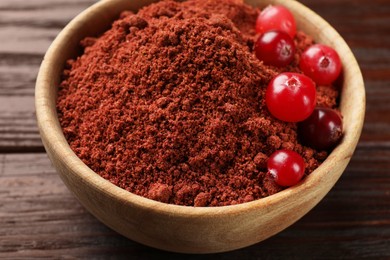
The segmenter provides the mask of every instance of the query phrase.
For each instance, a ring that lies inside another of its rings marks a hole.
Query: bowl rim
[[[48,50],[41,65],[36,83],[35,98],[36,116],[41,137],[48,154],[52,153],[66,165],[86,183],[92,185],[94,189],[103,190],[107,195],[125,204],[130,204],[140,207],[158,210],[163,214],[169,215],[173,213],[183,216],[192,217],[211,215],[237,214],[257,208],[261,208],[272,205],[307,192],[314,188],[320,182],[327,177],[325,173],[329,173],[334,165],[332,159],[339,158],[349,161],[355,149],[362,130],[365,110],[365,95],[363,78],[356,60],[348,46],[338,33],[328,23],[312,11],[300,3],[293,1],[274,0],[268,1],[274,4],[283,4],[293,12],[305,13],[315,17],[314,23],[318,23],[322,26],[330,26],[328,32],[336,39],[334,44],[347,51],[349,65],[354,67],[356,74],[355,82],[360,91],[356,91],[353,98],[362,105],[357,108],[355,121],[345,129],[344,137],[340,144],[331,152],[322,164],[298,184],[283,190],[275,194],[249,202],[233,205],[209,207],[203,207],[185,206],[165,203],[149,199],[129,192],[113,184],[96,173],[83,163],[71,149],[64,136],[58,121],[55,101],[50,100],[49,92],[50,88],[59,88],[51,76],[56,73],[52,70],[53,58],[58,49],[63,47],[63,42],[69,40],[69,31],[78,30],[84,22],[85,17],[110,6],[122,0],[101,1],[93,5],[74,18],[58,35]],[[249,5],[257,0],[248,0]]]

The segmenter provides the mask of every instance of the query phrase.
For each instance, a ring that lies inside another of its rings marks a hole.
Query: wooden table
[[[117,258],[146,259],[164,256],[175,259],[182,259],[183,255],[159,251],[139,244],[122,237],[99,222],[82,207],[62,183],[46,155],[37,130],[34,111],[34,84],[38,69],[44,53],[55,36],[75,15],[93,3],[93,0],[0,0],[0,7],[0,258],[61,257],[72,258]],[[204,256],[184,256],[191,259],[204,258],[216,259],[309,258],[346,258],[355,259],[359,257],[390,258],[390,0],[305,0],[301,1],[317,12],[332,24],[346,40],[355,54],[363,72],[367,94],[367,109],[365,126],[359,145],[345,173],[333,189],[320,204],[294,225],[277,235],[265,241],[247,248],[227,253]]]

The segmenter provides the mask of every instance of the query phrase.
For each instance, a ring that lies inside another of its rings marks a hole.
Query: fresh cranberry
[[[287,72],[278,75],[270,81],[266,91],[266,104],[269,111],[273,116],[280,120],[288,122],[297,122],[305,120],[314,110],[316,103],[316,94],[315,83],[308,77],[302,74]]]
[[[262,34],[268,31],[274,30],[278,30],[283,31],[289,34],[291,38],[294,38],[296,31],[296,23],[293,15],[288,9],[283,6],[279,5],[273,5],[275,6],[270,5],[263,10],[258,16],[256,22],[256,33]]]
[[[317,84],[322,85],[329,85],[337,79],[340,73],[342,68],[340,59],[336,51],[332,48],[328,46],[321,44],[316,44],[311,46],[302,53],[300,61],[300,67],[304,74],[312,78]]]
[[[292,186],[298,183],[302,178],[304,174],[305,170],[305,163],[302,157],[297,153],[293,151],[289,150],[278,150],[272,154],[269,158],[267,163],[268,171],[274,178],[276,183],[281,186]]]
[[[295,47],[293,39],[286,33],[282,31],[269,31],[260,36],[257,40],[254,47],[256,55],[258,59],[263,61],[265,65],[270,65],[278,67],[286,66],[290,64],[294,58],[295,51]]]
[[[342,119],[339,113],[332,109],[328,108],[320,107],[316,107],[310,117],[303,121],[298,124],[298,136],[302,143],[307,146],[311,147],[317,150],[328,150],[332,148],[339,143],[342,136],[343,129],[342,124]]]

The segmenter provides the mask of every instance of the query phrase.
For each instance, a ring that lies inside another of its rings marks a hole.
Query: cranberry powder
[[[306,169],[305,175],[310,174],[327,156],[327,151],[318,151],[300,144],[297,137],[297,124],[280,121],[270,115],[265,105],[265,92],[267,85],[273,77],[282,72],[299,72],[299,55],[314,42],[310,37],[298,31],[294,39],[297,50],[292,63],[288,67],[278,68],[265,65],[256,58],[253,49],[256,38],[255,25],[259,10],[234,0],[209,1],[205,0],[191,0],[184,2],[162,1],[143,8],[136,14],[125,10],[111,28],[99,37],[88,37],[82,40],[83,55],[67,62],[59,89],[57,106],[59,119],[66,138],[75,154],[95,172],[119,187],[141,196],[167,203],[192,206],[221,206],[247,202],[271,195],[281,190],[267,170],[267,160],[272,153],[279,149],[293,150],[303,157]],[[335,108],[338,92],[334,86],[317,86],[317,106]]]

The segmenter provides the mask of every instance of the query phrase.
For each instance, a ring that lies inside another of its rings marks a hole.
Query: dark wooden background
[[[34,85],[39,66],[46,49],[57,34],[74,16],[94,2],[93,0],[0,0],[0,258],[120,258],[143,259],[166,257],[174,259],[190,258],[230,259],[317,258],[333,258],[354,259],[364,257],[384,259],[390,259],[390,0],[307,0],[301,1],[321,15],[333,25],[350,45],[361,67],[365,81],[367,97],[366,121],[360,142],[350,164],[341,179],[321,203],[294,225],[270,239],[247,248],[227,253],[203,256],[174,254],[153,249],[128,240],[101,224],[83,208],[61,182],[45,153],[36,126],[34,110]]]

